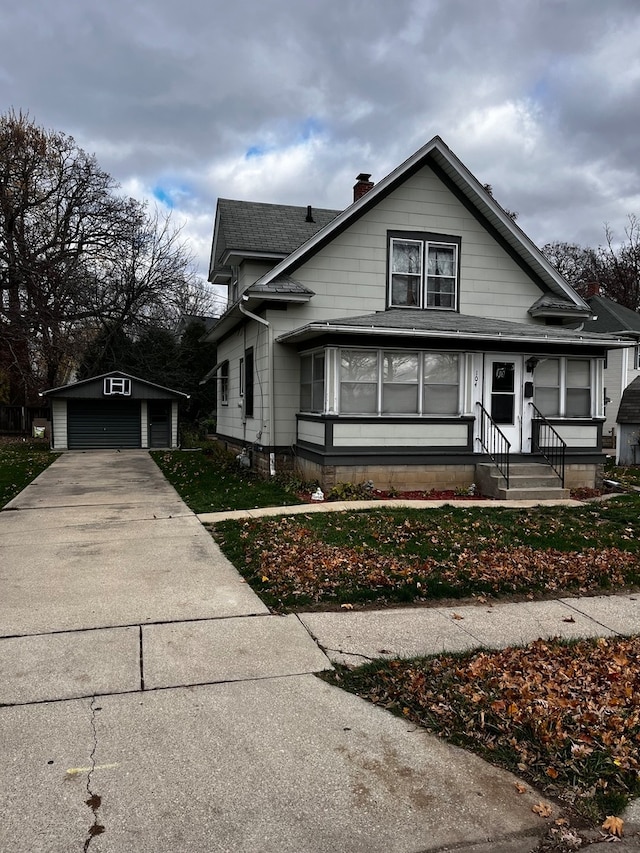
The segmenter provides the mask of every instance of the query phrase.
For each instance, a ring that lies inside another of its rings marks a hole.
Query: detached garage
[[[119,372],[110,373],[46,391],[41,395],[51,398],[52,448],[58,450],[164,448],[178,447],[178,407],[180,400],[188,400],[188,395]]]

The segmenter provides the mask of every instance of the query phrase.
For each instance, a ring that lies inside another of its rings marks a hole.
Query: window
[[[243,376],[244,382],[243,388],[244,398],[244,417],[253,417],[254,411],[254,352],[252,347],[245,350],[244,363],[244,372]]]
[[[245,380],[245,376],[244,357],[241,357],[239,361],[239,394],[240,398],[244,397]]]
[[[413,351],[387,351],[342,349],[340,353],[339,366],[339,410],[341,414],[400,415],[404,414],[423,415],[457,415],[460,411],[460,356],[456,353],[417,352]]]
[[[456,415],[460,410],[460,359],[458,353],[424,353],[423,388],[423,402],[422,413],[434,415],[438,414],[449,415]]]
[[[310,412],[324,412],[325,370],[325,356],[324,351],[302,356],[300,364],[301,375],[300,396],[300,410]]]
[[[220,384],[219,388],[220,400],[221,405],[228,405],[229,381],[229,362],[225,361],[220,365],[219,378]]]
[[[390,237],[390,269],[389,274],[390,286],[389,303],[391,307],[403,307],[436,308],[450,310],[457,310],[458,255],[460,242],[458,238],[435,235],[413,236],[409,237],[395,236]]]
[[[534,403],[543,415],[550,417],[586,418],[591,416],[591,364],[588,359],[548,358],[543,360],[535,367],[534,380]]]
[[[131,396],[131,380],[127,378],[113,377],[104,378],[103,392],[107,396],[114,395]]]

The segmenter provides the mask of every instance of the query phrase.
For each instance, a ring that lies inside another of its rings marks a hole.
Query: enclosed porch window
[[[543,358],[535,368],[534,381],[534,403],[543,415],[550,417],[587,418],[592,416],[592,378],[591,361],[587,359],[558,358]]]
[[[459,354],[417,351],[341,349],[338,361],[339,414],[397,415],[456,415],[460,413],[460,373],[461,359]]]

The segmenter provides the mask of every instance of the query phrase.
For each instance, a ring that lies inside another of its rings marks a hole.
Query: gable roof
[[[600,332],[634,333],[640,337],[640,314],[625,307],[603,296],[596,295],[587,299],[594,315],[593,319],[585,322],[583,327],[589,331]]]
[[[391,334],[395,337],[407,336],[412,339],[421,338],[435,339],[445,337],[452,341],[458,340],[468,342],[472,340],[482,341],[527,342],[538,345],[604,346],[608,349],[627,346],[632,342],[608,335],[574,330],[557,326],[547,326],[521,323],[461,314],[449,311],[430,311],[408,310],[400,308],[381,311],[366,315],[312,322],[277,337],[279,343],[300,343],[328,335],[352,335],[381,336]]]
[[[97,383],[101,380],[112,377],[119,378],[127,378],[138,384],[164,392],[168,395],[178,398],[189,399],[190,395],[183,392],[168,388],[121,371],[111,371],[103,374],[40,392],[39,396],[64,396],[65,392],[88,385],[92,383]]]
[[[339,214],[339,210],[243,201],[219,198],[216,213],[215,239],[212,248],[210,271],[210,279],[217,274],[229,274],[229,265],[234,255],[246,256],[284,258],[333,220]]]
[[[568,284],[529,238],[448,147],[439,136],[435,136],[364,195],[322,227],[258,280],[257,284],[264,285],[284,274],[290,274],[377,203],[425,165],[430,166],[443,181],[454,191],[467,207],[482,217],[487,226],[512,254],[538,281],[543,290],[548,290],[586,317],[591,315],[589,306]]]

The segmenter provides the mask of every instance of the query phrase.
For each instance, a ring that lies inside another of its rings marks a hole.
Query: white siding
[[[401,447],[409,445],[460,447],[467,447],[467,424],[422,423],[418,424],[385,424],[381,422],[356,424],[352,423],[335,423],[334,428],[334,446],[341,447],[369,446],[374,447]]]
[[[172,401],[171,406],[171,447],[178,447],[178,414],[179,406],[177,401]]]
[[[554,428],[560,435],[569,447],[580,447],[597,448],[598,430],[596,425],[573,425],[569,423],[560,423],[554,422]]]
[[[298,439],[311,443],[322,445],[324,444],[325,426],[323,422],[318,422],[300,421],[298,424]]]
[[[52,398],[52,421],[54,444],[54,449],[59,450],[64,450],[68,449],[67,436],[67,403],[66,399],[62,399]]]
[[[240,330],[219,345],[218,360],[230,359],[229,406],[218,406],[218,432],[253,443],[258,435],[262,444],[289,446],[295,441],[295,414],[299,408],[299,360],[296,348],[274,344],[273,363],[273,435],[269,434],[267,396],[270,389],[270,366],[264,347],[269,333],[273,338],[311,322],[365,314],[384,310],[387,306],[388,230],[410,230],[457,236],[461,239],[459,309],[461,313],[528,323],[536,323],[526,312],[541,295],[541,290],[426,165],[293,273],[295,279],[310,288],[315,294],[308,303],[288,305],[286,311],[267,311],[265,315],[271,325],[271,330],[252,322],[246,331]],[[254,419],[243,426],[237,391],[237,365],[245,347],[254,345],[256,371]],[[246,287],[266,269],[266,264],[245,263],[241,272],[241,288]],[[464,442],[447,426],[444,430],[455,446]],[[370,436],[371,443],[375,444],[379,437]],[[467,396],[465,408],[472,402]]]
[[[141,448],[148,448],[148,402],[145,400],[141,400]]]

